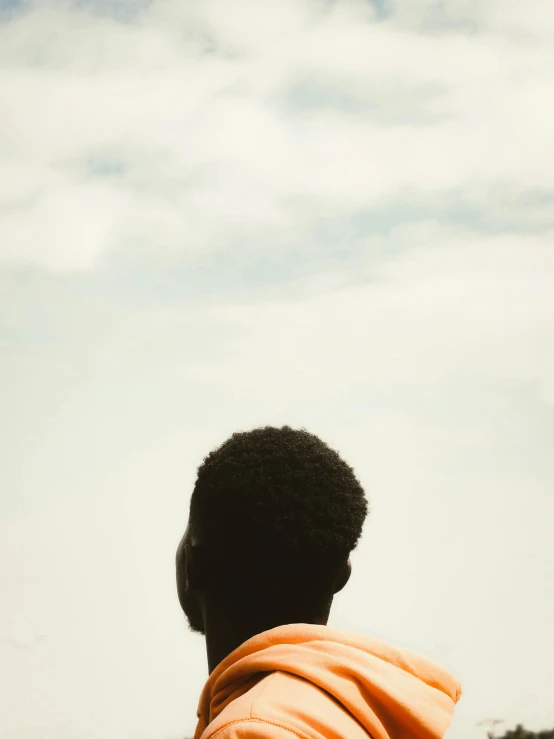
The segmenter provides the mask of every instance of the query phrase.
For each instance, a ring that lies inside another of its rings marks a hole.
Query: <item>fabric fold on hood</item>
[[[194,739],[199,739],[205,729],[224,709],[228,704],[245,693],[270,672],[287,673],[302,678],[328,693],[359,722],[373,739],[442,739],[451,722],[455,706],[461,695],[461,685],[447,669],[419,654],[387,644],[367,636],[318,625],[298,623],[280,626],[252,637],[235,650],[215,668],[205,684],[198,706],[198,724]]]

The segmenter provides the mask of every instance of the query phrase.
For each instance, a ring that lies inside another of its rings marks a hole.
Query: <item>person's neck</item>
[[[329,613],[325,613],[318,617],[296,618],[283,619],[283,618],[267,619],[256,622],[252,619],[250,620],[221,616],[222,613],[228,613],[225,608],[207,608],[204,613],[205,633],[208,667],[210,675],[219,664],[237,648],[256,635],[285,624],[294,623],[309,623],[327,625]]]
[[[209,673],[210,675],[218,665],[229,655],[245,642],[260,632],[253,628],[248,628],[244,626],[232,628],[230,624],[213,623],[207,622],[205,630],[206,647]]]

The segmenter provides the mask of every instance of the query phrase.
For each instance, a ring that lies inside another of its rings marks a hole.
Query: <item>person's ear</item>
[[[199,545],[185,544],[186,578],[186,587],[193,590],[202,591],[205,585],[206,574],[202,547]]]
[[[335,585],[334,592],[335,594],[342,590],[345,586],[350,578],[351,574],[351,562],[349,558],[340,574],[338,579]]]

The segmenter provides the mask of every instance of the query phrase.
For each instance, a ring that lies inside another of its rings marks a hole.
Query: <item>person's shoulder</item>
[[[209,726],[209,731],[203,734],[203,739],[296,739],[312,739],[312,734],[302,731],[302,727],[296,726],[294,719],[294,709],[290,702],[295,692],[290,683],[297,680],[293,676],[276,671],[264,675],[258,682],[242,695],[230,702]]]
[[[264,739],[310,739],[330,735],[347,736],[351,739],[367,739],[367,734],[346,708],[326,691],[300,676],[282,671],[275,671],[266,675],[249,690],[229,703],[209,726],[211,731],[204,733],[202,739]]]

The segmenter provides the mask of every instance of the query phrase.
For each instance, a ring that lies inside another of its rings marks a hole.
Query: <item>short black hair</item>
[[[351,551],[357,546],[369,508],[363,489],[352,468],[327,444],[304,428],[297,430],[286,425],[280,428],[267,426],[236,433],[205,457],[199,468],[190,503],[189,526],[198,532],[209,558],[209,569],[220,590],[225,591],[229,605],[238,608],[244,599],[271,607],[285,594],[288,601],[328,599],[337,574],[345,564]]]

